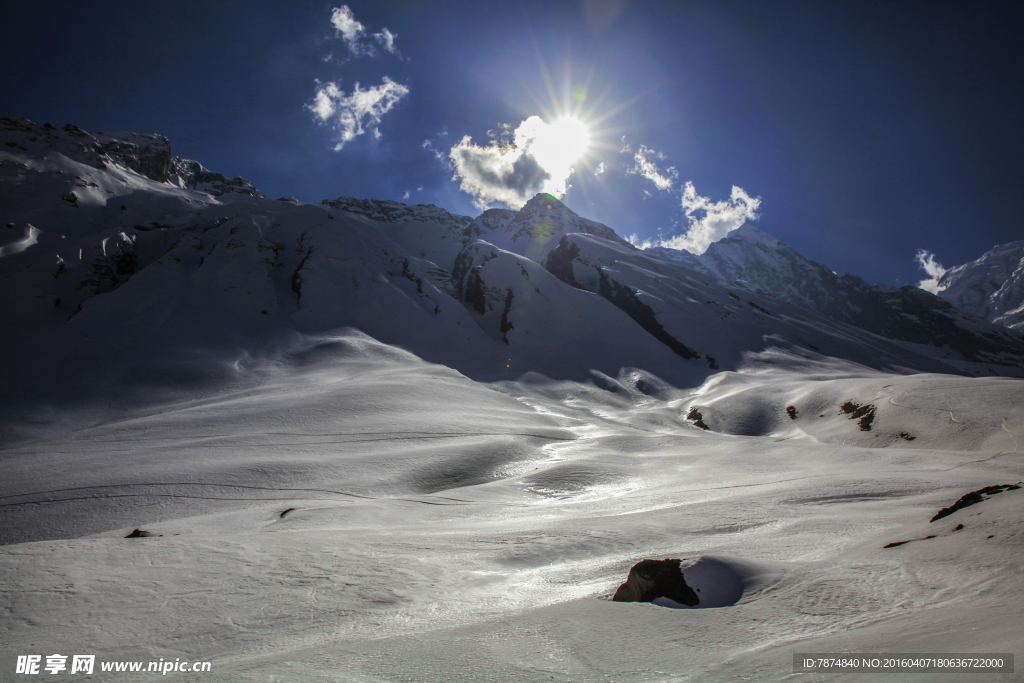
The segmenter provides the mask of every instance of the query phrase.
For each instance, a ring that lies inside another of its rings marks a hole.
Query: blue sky
[[[995,244],[1024,238],[1018,211],[1022,181],[1024,52],[1018,35],[1024,15],[1018,3],[866,2],[650,2],[607,0],[556,2],[351,2],[35,3],[3,11],[6,57],[0,89],[1,114],[95,130],[158,132],[170,138],[174,152],[230,176],[243,175],[269,195],[313,201],[345,195],[435,204],[469,216],[536,186],[536,164],[551,136],[504,157],[495,148],[533,115],[549,123],[559,115],[574,114],[589,127],[590,147],[573,165],[564,200],[574,211],[643,241],[679,240],[692,225],[725,227],[756,213],[756,225],[840,273],[851,271],[873,283],[912,284],[924,277],[913,256],[923,247],[948,266],[976,258]],[[346,141],[338,117],[347,110],[356,114]],[[330,103],[326,123],[316,114],[317,92]],[[462,142],[455,166],[450,151]]]

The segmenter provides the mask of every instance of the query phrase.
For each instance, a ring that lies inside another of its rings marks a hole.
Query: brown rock
[[[158,534],[148,531],[137,528],[124,538],[130,538],[153,537],[162,536],[162,534]]]
[[[685,581],[680,567],[681,559],[667,559],[661,560],[645,559],[633,566],[628,574],[627,581],[618,588],[612,599],[616,601],[633,602],[650,602],[661,597],[668,598],[678,603],[692,607],[699,604],[700,600],[695,592]]]

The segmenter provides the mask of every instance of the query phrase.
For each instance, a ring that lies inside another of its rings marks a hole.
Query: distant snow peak
[[[938,296],[965,312],[1017,331],[1024,331],[1024,241],[1017,241],[995,246],[975,261],[945,270],[937,280]]]
[[[918,287],[934,294],[938,294],[946,286],[940,286],[939,281],[944,276],[947,271],[935,258],[934,254],[924,249],[919,249],[914,259],[918,264],[930,277],[919,282]]]

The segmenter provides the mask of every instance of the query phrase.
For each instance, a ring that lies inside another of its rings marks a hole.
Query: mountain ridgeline
[[[206,392],[248,381],[246,377],[291,364],[331,358],[333,334],[352,329],[483,381],[517,378],[533,373],[551,378],[593,382],[612,391],[630,381],[655,392],[659,382],[693,387],[713,372],[737,369],[763,353],[781,353],[804,364],[834,357],[885,371],[1024,375],[1024,339],[1015,332],[960,311],[939,297],[913,288],[871,287],[853,275],[839,277],[768,235],[744,226],[700,256],[663,249],[638,250],[606,226],[580,217],[551,195],[537,195],[518,211],[492,209],[475,218],[455,215],[435,206],[341,197],[316,204],[266,197],[244,178],[229,178],[172,155],[168,140],[155,134],[97,133],[4,117],[0,124],[0,312],[4,319],[2,399],[13,405],[34,396],[60,402],[69,396],[104,397],[110,402],[148,400],[164,391]]]

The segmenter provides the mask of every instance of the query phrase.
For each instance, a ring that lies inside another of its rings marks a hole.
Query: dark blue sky
[[[1021,3],[863,2],[517,2],[351,2],[346,4],[365,30],[356,43],[376,53],[355,55],[330,20],[340,2],[20,3],[2,10],[5,40],[0,113],[91,130],[158,132],[170,138],[174,152],[230,176],[242,174],[270,196],[291,195],[308,202],[345,195],[437,204],[459,214],[480,213],[449,167],[448,150],[467,134],[477,146],[488,145],[487,130],[518,126],[530,116],[578,110],[591,128],[592,146],[577,165],[564,201],[576,212],[643,239],[669,238],[688,228],[680,197],[687,181],[712,202],[727,201],[734,184],[761,201],[755,225],[840,273],[851,271],[874,283],[913,284],[923,275],[913,261],[918,248],[930,249],[949,267],[975,258],[995,244],[1024,238],[1018,213],[1024,151],[1024,41]],[[337,129],[318,123],[309,107],[320,84],[335,83],[342,95],[382,85],[385,77],[408,91],[373,125],[336,151]],[[671,190],[663,190],[631,169],[641,144],[664,176],[674,166]],[[395,37],[396,55],[372,37],[386,27]],[[423,146],[425,139],[446,156],[441,161]]]

